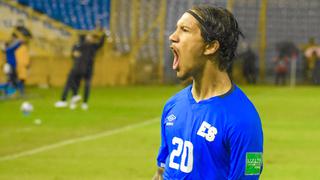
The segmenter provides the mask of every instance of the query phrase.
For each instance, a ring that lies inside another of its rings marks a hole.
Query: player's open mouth
[[[172,51],[174,55],[174,58],[172,67],[175,71],[176,70],[178,69],[179,61],[179,55],[177,49],[172,46],[171,47]]]

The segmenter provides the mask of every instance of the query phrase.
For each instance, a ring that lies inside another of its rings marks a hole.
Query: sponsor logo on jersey
[[[166,126],[173,126],[174,122],[175,119],[176,121],[176,116],[173,114],[170,115],[166,117],[167,123],[166,121]]]

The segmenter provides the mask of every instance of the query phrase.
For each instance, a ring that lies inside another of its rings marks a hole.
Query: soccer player
[[[193,78],[193,83],[169,99],[164,107],[161,122],[161,144],[157,159],[158,169],[153,179],[188,180],[219,180],[258,179],[262,171],[263,135],[260,118],[254,106],[240,88],[231,82],[226,70],[233,60],[241,31],[235,18],[230,12],[223,8],[207,6],[196,6],[184,13],[177,23],[177,27],[174,33],[169,37],[174,55],[173,67],[179,79]]]
[[[20,88],[19,83],[19,81],[17,71],[17,60],[16,53],[17,51],[21,46],[23,42],[19,39],[17,34],[15,33],[14,32],[11,36],[10,40],[6,43],[5,51],[6,55],[6,61],[7,59],[6,66],[8,67],[7,70],[9,70],[5,73],[8,75],[8,84],[9,84],[15,88]]]

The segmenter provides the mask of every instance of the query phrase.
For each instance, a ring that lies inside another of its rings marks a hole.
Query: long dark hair
[[[194,7],[187,11],[197,19],[199,23],[201,31],[201,35],[205,42],[206,43],[211,43],[214,41],[218,41],[220,45],[218,51],[219,55],[218,62],[220,70],[225,70],[229,68],[233,61],[238,43],[239,37],[243,35],[234,16],[227,9],[219,7],[214,7],[206,5],[193,6]]]

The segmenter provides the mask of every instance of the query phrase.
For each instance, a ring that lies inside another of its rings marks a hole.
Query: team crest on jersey
[[[209,122],[203,121],[199,129],[198,130],[197,135],[198,135],[204,138],[208,141],[210,142],[214,141],[215,138],[218,132],[218,130],[213,126],[208,123]]]
[[[176,116],[173,114],[172,114],[166,117],[167,122],[166,120],[166,126],[172,126],[174,124],[174,120],[176,120]]]

